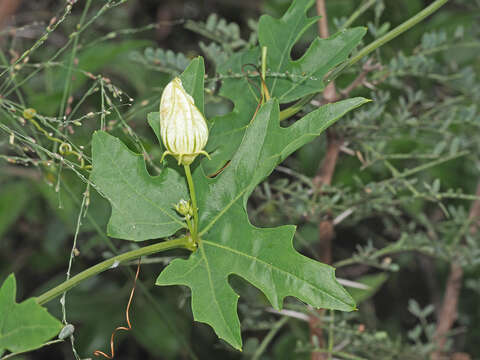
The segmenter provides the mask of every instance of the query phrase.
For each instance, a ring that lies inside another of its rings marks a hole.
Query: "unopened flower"
[[[167,155],[172,155],[178,160],[178,164],[187,165],[191,164],[197,155],[203,154],[209,157],[207,153],[203,150],[208,140],[208,128],[205,119],[199,109],[195,106],[193,98],[183,88],[181,80],[177,77],[170,82],[165,88],[162,95],[160,105],[160,132],[162,140],[167,149],[161,158]]]
[[[190,201],[187,201],[183,199],[181,199],[178,204],[175,205],[175,209],[179,214],[183,216],[187,219],[190,219],[193,215],[193,208]]]

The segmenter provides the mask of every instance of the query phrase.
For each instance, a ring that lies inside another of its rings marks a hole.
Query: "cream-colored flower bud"
[[[195,106],[193,98],[183,88],[181,80],[177,77],[170,82],[165,88],[162,95],[160,105],[160,132],[162,140],[167,149],[161,158],[169,154],[173,156],[178,160],[178,164],[187,165],[191,164],[197,155],[203,154],[209,157],[207,153],[203,150],[208,140],[208,128],[205,119],[199,109]]]

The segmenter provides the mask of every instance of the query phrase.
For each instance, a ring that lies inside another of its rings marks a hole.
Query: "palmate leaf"
[[[274,73],[283,74],[289,74],[285,78],[274,76],[266,80],[271,95],[278,99],[280,103],[287,103],[298,99],[306,95],[321,92],[324,88],[323,76],[337,65],[346,60],[351,51],[355,48],[366,33],[366,28],[355,28],[344,30],[327,39],[316,38],[310,45],[306,52],[300,59],[293,61],[290,54],[293,47],[307,29],[318,21],[319,17],[306,17],[306,11],[316,2],[312,0],[295,0],[280,20],[264,14],[260,19],[258,32],[260,45],[268,48],[267,68]]]
[[[351,51],[356,47],[366,32],[365,28],[355,28],[342,31],[328,39],[315,39],[301,58],[295,61],[291,60],[291,50],[305,31],[317,21],[318,17],[306,18],[306,12],[313,4],[315,0],[295,0],[281,19],[275,19],[270,16],[265,15],[260,18],[258,31],[260,45],[267,47],[267,85],[272,96],[277,98],[281,104],[291,102],[307,95],[321,92],[325,86],[322,78],[337,65],[346,60]],[[233,109],[231,113],[211,119],[211,125],[209,142],[206,150],[212,155],[212,161],[206,162],[202,165],[208,174],[214,173],[230,160],[240,144],[247,125],[251,120],[260,96],[258,89],[250,84],[245,77],[238,76],[246,71],[256,71],[253,67],[244,65],[249,64],[258,65],[260,61],[260,47],[242,51],[235,54],[224,64],[218,67],[217,71],[223,78],[219,94],[233,102]],[[250,79],[260,86],[260,82],[257,76]]]
[[[157,285],[184,285],[190,287],[192,294],[192,308],[195,320],[210,324],[219,336],[237,349],[241,348],[240,325],[236,310],[238,296],[229,285],[228,278],[231,274],[239,275],[261,290],[275,308],[280,309],[285,296],[294,296],[317,308],[327,308],[348,311],[355,309],[354,301],[335,279],[333,268],[310,259],[296,252],[292,245],[295,227],[291,226],[263,229],[251,226],[246,211],[246,202],[254,187],[272,171],[276,165],[301,146],[320,134],[323,130],[348,111],[366,102],[364,98],[355,98],[325,106],[311,113],[288,128],[280,128],[279,123],[279,106],[277,101],[271,101],[264,105],[248,127],[240,147],[227,168],[214,179],[207,178],[201,166],[197,167],[194,173],[194,180],[199,198],[201,241],[197,250],[187,259],[176,259],[162,272],[157,280]]]
[[[47,341],[59,333],[62,327],[62,323],[49,314],[46,309],[37,304],[33,297],[21,303],[15,303],[16,291],[16,283],[14,275],[12,273],[4,282],[0,289],[0,357],[5,350],[13,352],[22,352],[32,350],[42,346]]]
[[[188,198],[188,193],[181,175],[173,169],[164,169],[159,176],[153,177],[147,172],[146,166],[143,156],[132,152],[118,139],[99,130],[93,135],[92,144],[93,166],[91,180],[95,185],[96,190],[109,201],[112,207],[112,214],[107,228],[108,236],[129,240],[139,241],[171,235],[184,226],[182,219],[174,210],[174,205],[182,198]]]

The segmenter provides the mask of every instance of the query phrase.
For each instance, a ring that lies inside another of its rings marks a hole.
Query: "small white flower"
[[[172,155],[178,160],[178,164],[187,165],[191,164],[197,155],[203,154],[209,157],[207,153],[203,150],[208,140],[208,128],[205,119],[202,114],[195,105],[192,97],[183,88],[181,80],[177,77],[170,82],[165,88],[162,95],[160,105],[160,130],[162,141],[167,149],[161,158],[167,155]]]

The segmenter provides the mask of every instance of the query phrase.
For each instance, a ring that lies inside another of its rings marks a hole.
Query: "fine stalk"
[[[192,234],[191,234],[193,239],[196,244],[198,243],[198,210],[195,191],[193,180],[191,172],[190,167],[189,165],[184,165],[185,172],[189,189],[191,201],[192,201],[193,213],[193,225]]]

